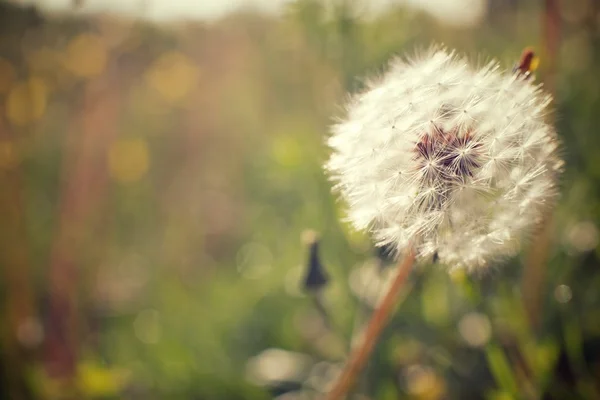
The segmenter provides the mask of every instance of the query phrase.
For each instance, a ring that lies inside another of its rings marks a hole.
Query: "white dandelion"
[[[394,60],[381,78],[369,83],[367,89],[351,98],[346,117],[333,126],[328,143],[332,150],[326,169],[348,206],[348,218],[355,228],[370,230],[379,245],[388,245],[402,253],[411,245],[419,258],[437,258],[439,262],[452,268],[478,269],[518,251],[520,240],[538,224],[557,196],[557,179],[563,164],[557,153],[558,143],[553,127],[543,121],[551,99],[540,87],[518,73],[502,71],[495,61],[479,69],[472,67],[465,58],[439,48],[413,60]]]

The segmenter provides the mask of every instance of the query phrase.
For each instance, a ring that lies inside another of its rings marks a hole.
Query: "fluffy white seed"
[[[387,73],[368,84],[367,89],[351,98],[345,118],[334,125],[328,143],[333,151],[325,167],[348,206],[348,217],[356,229],[370,229],[379,245],[390,245],[400,253],[412,244],[420,258],[435,256],[443,264],[472,270],[486,266],[500,258],[512,255],[518,250],[520,240],[540,222],[546,208],[552,204],[557,194],[556,182],[563,163],[557,154],[558,143],[554,129],[543,120],[550,98],[540,87],[514,73],[501,71],[497,63],[493,62],[478,69],[472,67],[465,59],[443,49],[433,49],[413,61],[393,60]]]

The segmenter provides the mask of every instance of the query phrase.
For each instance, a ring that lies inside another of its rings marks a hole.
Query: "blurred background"
[[[171,0],[25,0],[0,2],[0,393],[6,399],[257,399],[301,400],[318,398],[338,372],[352,340],[359,333],[391,270],[385,251],[376,251],[368,237],[342,223],[343,207],[332,194],[321,167],[328,154],[323,142],[332,119],[341,115],[346,93],[360,90],[366,77],[379,73],[391,57],[441,42],[482,62],[493,57],[511,69],[525,46],[534,46],[542,61],[537,77],[555,97],[555,112],[547,117],[556,122],[567,164],[559,208],[516,258],[481,275],[448,274],[441,266],[424,265],[413,274],[399,307],[356,388],[353,399],[600,399],[600,284],[598,226],[600,219],[600,0],[374,0],[201,1]]]

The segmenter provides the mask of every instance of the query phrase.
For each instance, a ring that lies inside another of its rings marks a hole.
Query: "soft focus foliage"
[[[391,57],[441,42],[468,55],[482,54],[510,66],[528,44],[540,49],[541,63],[537,77],[556,95],[554,119],[566,162],[559,205],[552,219],[547,242],[533,240],[503,267],[478,278],[428,265],[414,273],[397,312],[356,390],[371,399],[434,399],[599,398],[600,286],[598,227],[600,220],[600,113],[600,50],[597,0],[560,2],[561,43],[557,59],[545,51],[544,9],[540,1],[489,1],[487,17],[474,26],[447,26],[419,12],[401,6],[363,18],[359,1],[297,0],[278,17],[240,11],[214,23],[188,22],[161,27],[112,15],[47,16],[0,2],[0,226],[2,391],[11,399],[223,399],[314,398],[335,377],[352,338],[357,338],[391,271],[385,252],[375,253],[371,239],[340,221],[344,206],[336,202],[321,166],[329,156],[324,140],[334,117],[342,117],[346,94],[364,88],[361,77],[378,75]],[[328,283],[310,294],[303,290],[309,253],[300,236],[307,227],[320,231],[319,262]]]

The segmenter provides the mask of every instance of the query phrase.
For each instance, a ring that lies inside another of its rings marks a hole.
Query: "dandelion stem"
[[[375,311],[370,320],[363,336],[362,342],[351,354],[341,374],[336,381],[327,396],[327,400],[340,400],[344,398],[355,382],[358,375],[366,363],[382,331],[385,326],[396,303],[400,290],[404,285],[412,269],[415,259],[415,254],[413,249],[411,248],[404,258],[400,259],[397,266],[396,276],[384,297]]]

